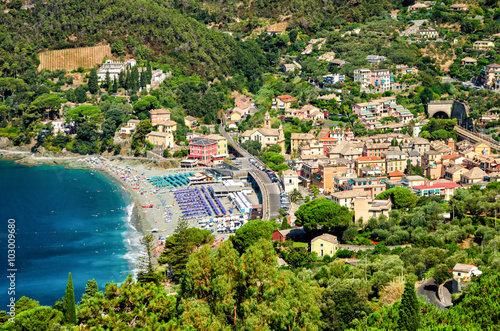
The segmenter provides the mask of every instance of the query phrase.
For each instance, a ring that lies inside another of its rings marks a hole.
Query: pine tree
[[[141,238],[140,242],[142,246],[143,246],[145,250],[145,254],[139,257],[138,262],[139,262],[138,266],[141,270],[138,276],[138,282],[148,283],[153,282],[158,283],[158,279],[154,273],[153,262],[153,256],[152,256],[155,246],[155,238],[153,234],[151,234]]]
[[[96,296],[99,292],[98,285],[94,278],[93,279],[88,281],[85,288],[85,292],[82,296],[82,301],[85,299],[89,299]]]
[[[89,92],[92,94],[96,94],[99,90],[98,78],[97,74],[97,70],[94,68],[93,68],[90,73],[89,81],[88,86],[89,88]]]
[[[65,320],[68,324],[75,325],[77,321],[76,314],[76,309],[74,293],[74,288],[73,286],[71,273],[69,273],[68,281],[66,290],[65,295],[63,301]]]
[[[401,304],[399,310],[399,317],[400,315],[399,324],[401,330],[414,331],[418,329],[420,324],[421,317],[420,310],[420,306],[415,290],[414,285],[410,282],[406,282],[404,292],[402,296]]]
[[[112,93],[117,93],[118,89],[118,83],[115,77],[113,81]]]

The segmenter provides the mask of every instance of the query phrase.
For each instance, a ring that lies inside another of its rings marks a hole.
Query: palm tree
[[[297,190],[299,189],[293,189],[291,193],[290,194],[290,198],[292,202],[296,202],[299,198],[303,198],[302,197],[299,191]]]

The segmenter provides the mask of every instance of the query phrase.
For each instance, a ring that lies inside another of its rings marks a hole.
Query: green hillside
[[[0,12],[0,67],[3,73],[9,75],[23,72],[38,65],[35,53],[42,50],[89,46],[105,41],[111,43],[113,52],[118,55],[130,54],[139,60],[144,59],[170,64],[175,70],[179,70],[186,74],[198,74],[204,76],[214,75],[218,73],[230,73],[231,63],[230,56],[236,44],[232,38],[210,30],[192,18],[188,18],[172,8],[168,8],[152,1],[138,0],[107,0],[85,1],[57,0],[48,1],[34,0],[34,8],[27,10],[21,9],[20,3],[11,3],[3,6],[10,9],[9,13]]]

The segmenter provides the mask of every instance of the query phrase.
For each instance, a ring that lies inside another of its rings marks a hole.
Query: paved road
[[[262,196],[264,213],[263,219],[268,220],[279,215],[280,203],[280,191],[278,185],[271,181],[266,173],[257,169],[257,168],[250,166],[252,168],[251,173],[258,178],[255,179],[258,181]],[[234,149],[244,157],[248,159],[254,157],[244,149],[235,141],[232,138],[225,130],[224,124],[219,127],[220,133],[230,142]],[[250,164],[245,162],[246,166]]]
[[[438,286],[433,278],[431,278],[428,280],[419,287],[418,286],[417,292],[418,296],[424,296],[427,298],[427,302],[430,303],[434,304],[437,308],[445,310],[449,308],[440,302],[437,296],[438,288]]]
[[[419,30],[421,25],[428,20],[414,20],[412,21],[414,24],[404,31],[400,33],[400,36],[404,36],[417,35],[418,30]]]

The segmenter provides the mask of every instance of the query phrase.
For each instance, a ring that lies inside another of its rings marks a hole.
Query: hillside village
[[[279,307],[301,306],[306,317],[299,322],[287,318],[279,327],[269,318],[267,329],[347,330],[398,329],[409,294],[428,299],[415,309],[422,318],[421,328],[432,329],[443,323],[458,329],[495,328],[495,322],[461,321],[469,294],[478,292],[480,282],[494,283],[500,268],[496,245],[498,238],[497,214],[500,183],[500,9],[489,1],[372,1],[322,3],[312,0],[295,4],[294,11],[280,1],[272,5],[201,2],[166,6],[146,0],[133,0],[130,4],[101,2],[84,10],[75,5],[59,3],[61,11],[53,11],[47,3],[15,1],[3,4],[0,14],[10,25],[23,27],[0,43],[0,96],[0,155],[22,154],[38,160],[74,159],[91,165],[125,162],[140,166],[141,171],[159,173],[132,188],[137,197],[205,193],[212,209],[228,215],[191,214],[185,208],[179,219],[191,221],[168,232],[151,228],[157,242],[154,249],[155,265],[141,271],[137,286],[159,286],[151,291],[164,295],[163,306],[176,307],[180,312],[157,313],[160,319],[139,322],[160,329],[166,325],[208,329],[200,315],[219,322],[213,329],[254,329],[243,323],[260,320],[241,307],[247,298],[238,298],[238,313],[208,303],[222,270],[229,282],[239,282],[239,271],[249,260],[263,262],[254,269],[268,272],[264,277],[274,287],[283,286],[291,298],[303,296],[305,301]],[[108,308],[111,288],[106,287],[105,295],[81,301],[80,326],[134,327],[136,318],[117,308],[115,315],[94,314],[98,302]],[[197,265],[210,265],[207,289],[199,290]],[[34,24],[52,12],[58,25]],[[153,213],[170,206],[163,205],[143,204]],[[108,28],[90,29],[89,16]],[[126,316],[124,324],[112,324],[116,316]],[[227,198],[225,208],[215,196]],[[229,271],[229,259],[238,265]]]

